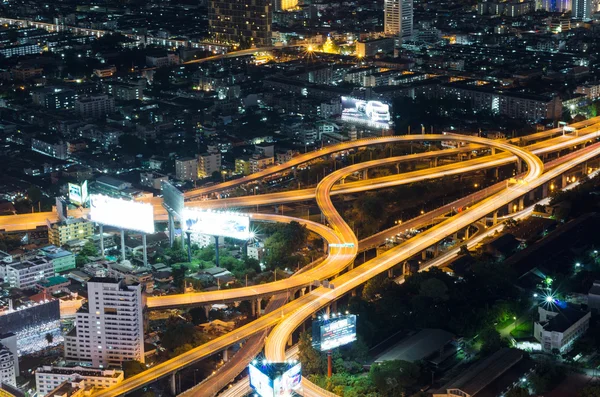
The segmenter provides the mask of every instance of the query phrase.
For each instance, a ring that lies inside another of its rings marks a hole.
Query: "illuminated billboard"
[[[325,316],[323,319],[313,322],[312,331],[313,338],[312,343],[315,348],[321,351],[328,351],[347,344],[356,341],[356,315],[335,316],[335,314],[330,317]]]
[[[341,96],[342,106],[342,121],[364,124],[374,128],[389,128],[391,124],[391,116],[389,104],[380,101],[372,100],[367,101],[350,97]]]
[[[234,239],[247,240],[251,237],[250,226],[250,219],[249,215],[227,212],[218,212],[201,210],[188,208],[184,208],[182,212],[182,226],[183,230],[195,233],[217,236],[229,237]]]
[[[85,205],[87,202],[89,197],[88,194],[88,183],[89,182],[85,181],[81,184],[68,183],[68,197],[71,203],[81,205]]]
[[[97,194],[90,195],[90,220],[100,224],[116,227],[122,229],[137,231],[150,234],[154,233],[153,205],[149,204],[119,199]]]
[[[249,375],[250,385],[259,396],[264,397],[289,397],[294,396],[296,391],[301,387],[301,363],[295,360],[291,360],[287,362],[275,363],[269,363],[265,361],[259,362],[255,359],[249,366]]]

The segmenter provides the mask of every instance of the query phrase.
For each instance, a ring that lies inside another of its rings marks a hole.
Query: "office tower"
[[[572,18],[580,20],[588,20],[591,18],[592,10],[592,0],[572,0]]]
[[[272,45],[271,36],[272,8],[270,0],[210,0],[209,7],[209,31],[214,40],[220,43],[225,43],[238,44],[244,48],[267,46]]]
[[[403,40],[410,39],[413,33],[413,0],[384,0],[384,33],[388,35],[398,36]]]
[[[69,361],[96,368],[102,368],[111,365],[120,365],[123,361],[136,360],[144,363],[144,349],[142,288],[140,284],[126,285],[124,281],[112,278],[94,277],[88,281],[88,304],[83,306],[76,315],[76,326],[65,338],[65,358]]]

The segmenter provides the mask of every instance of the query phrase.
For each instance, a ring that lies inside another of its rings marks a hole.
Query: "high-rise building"
[[[212,36],[217,42],[221,42],[239,44],[245,47],[250,47],[253,45],[257,47],[271,45],[272,4],[270,0],[210,0],[209,5],[209,30]]]
[[[124,281],[112,278],[94,277],[88,281],[88,304],[80,309],[76,316],[76,326],[70,333],[65,336],[65,358],[69,361],[96,368],[105,368],[111,365],[119,365],[125,361],[136,360],[144,363],[143,303],[142,298],[142,286],[138,284],[127,285]]]
[[[580,20],[588,20],[591,18],[592,10],[592,0],[572,0],[572,18]]]
[[[19,374],[19,366],[17,346],[17,339],[14,333],[8,333],[6,334],[0,335],[0,384],[7,384],[16,387],[16,378]]]
[[[87,118],[102,118],[114,111],[114,99],[112,96],[104,95],[92,95],[84,97],[80,97],[76,100],[75,107],[75,111],[81,116]]]
[[[211,177],[214,171],[221,172],[221,162],[222,158],[221,153],[205,153],[198,156],[198,174],[199,178],[204,178]]]
[[[400,39],[405,40],[410,38],[413,33],[413,0],[384,0],[384,33],[391,36],[399,36]]]
[[[198,178],[198,159],[191,157],[180,158],[175,160],[176,174],[176,179],[183,181],[196,181]]]

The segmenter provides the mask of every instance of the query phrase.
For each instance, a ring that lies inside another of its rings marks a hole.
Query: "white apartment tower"
[[[572,0],[572,18],[580,20],[590,20],[592,13],[592,0]]]
[[[142,286],[138,284],[127,285],[124,281],[112,278],[94,277],[88,281],[88,303],[79,310],[76,316],[76,326],[65,338],[65,358],[69,361],[96,368],[105,368],[111,365],[118,365],[125,361],[136,360],[144,363],[143,303],[142,292]]]
[[[384,0],[384,34],[392,36],[396,36],[403,40],[409,39],[413,33],[413,0]]]

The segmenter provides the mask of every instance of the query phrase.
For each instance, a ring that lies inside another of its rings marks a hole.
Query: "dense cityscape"
[[[0,0],[0,397],[292,397],[600,397],[600,237],[595,231],[600,221],[600,0],[377,0],[373,1],[297,0]]]

